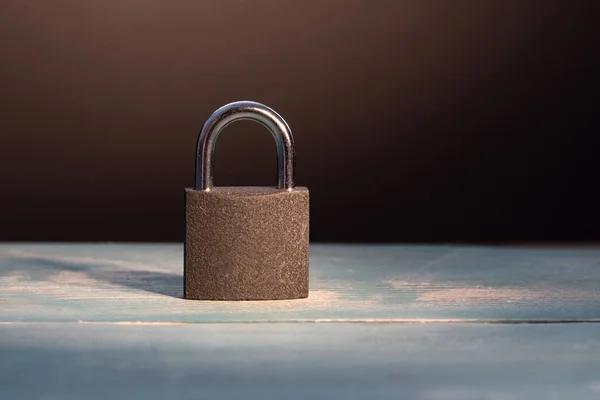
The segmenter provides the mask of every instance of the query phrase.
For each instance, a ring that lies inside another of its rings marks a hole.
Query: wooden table
[[[600,297],[600,248],[533,248],[385,245],[311,245],[311,295],[305,300],[266,302],[203,302],[182,300],[182,246],[173,244],[119,245],[4,244],[0,246],[0,399],[7,399],[361,399],[589,399],[600,400]]]

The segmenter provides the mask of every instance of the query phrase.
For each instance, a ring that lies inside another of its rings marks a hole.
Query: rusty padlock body
[[[202,300],[274,300],[306,298],[308,294],[309,268],[309,192],[306,187],[294,187],[295,148],[291,130],[282,117],[269,107],[259,103],[244,101],[228,104],[215,111],[204,124],[197,143],[195,188],[185,188],[185,202],[186,222],[184,264],[184,298]],[[214,149],[219,134],[228,124],[240,120],[252,120],[260,123],[271,132],[277,145],[278,157],[278,187],[213,187],[212,178]]]

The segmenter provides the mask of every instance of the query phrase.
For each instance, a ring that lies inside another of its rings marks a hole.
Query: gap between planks
[[[483,319],[318,319],[304,320],[298,319],[296,320],[264,320],[232,321],[180,322],[176,321],[170,322],[124,321],[24,321],[0,321],[0,325],[18,325],[49,324],[77,324],[100,325],[146,325],[150,326],[175,325],[205,325],[228,324],[298,324],[323,323],[344,323],[367,324],[508,324],[581,324],[600,323],[600,319],[584,319],[580,320],[576,319],[554,320],[511,320],[491,319],[487,320]]]

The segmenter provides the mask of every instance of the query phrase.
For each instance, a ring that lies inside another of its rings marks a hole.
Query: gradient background
[[[1,0],[0,5],[0,240],[63,241],[183,241],[183,187],[193,186],[195,141],[204,121],[217,107],[234,100],[256,100],[274,108],[288,121],[295,135],[297,147],[297,183],[311,190],[311,237],[313,241],[351,241],[462,242],[538,240],[578,241],[600,240],[600,192],[598,182],[599,37],[600,1],[446,0],[290,0],[63,0],[43,1]],[[275,181],[275,147],[268,132],[252,122],[238,122],[226,130],[217,144],[215,185],[273,185]]]

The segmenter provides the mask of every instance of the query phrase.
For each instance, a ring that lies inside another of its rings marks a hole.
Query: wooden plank
[[[2,244],[0,248],[0,322],[105,321],[190,322],[309,321],[562,321],[600,321],[600,249],[591,249],[389,245],[311,245],[311,293],[309,299],[271,302],[203,302],[182,300],[182,246],[174,244],[138,245],[96,244],[84,245],[31,244]]]
[[[152,399],[290,399],[422,399],[426,400],[583,399],[597,400],[600,396],[600,324],[491,325],[485,324],[200,324],[145,326],[108,324],[46,323],[0,324],[0,399],[95,400]]]

